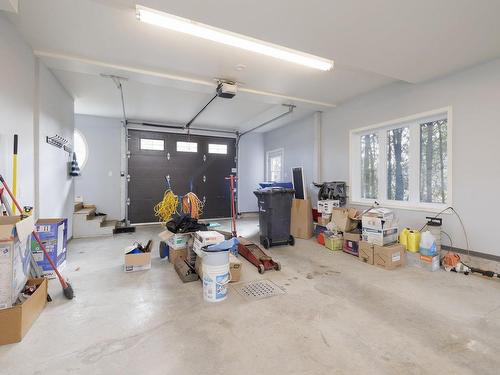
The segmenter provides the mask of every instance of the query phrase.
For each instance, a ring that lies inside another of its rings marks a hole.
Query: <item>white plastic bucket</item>
[[[204,300],[208,302],[219,302],[225,300],[227,297],[227,285],[230,280],[229,255],[229,251],[221,251],[217,252],[203,252],[202,262],[203,284],[203,292]]]

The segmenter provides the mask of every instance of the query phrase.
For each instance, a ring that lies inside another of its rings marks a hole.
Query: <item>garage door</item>
[[[169,182],[171,188],[176,195],[183,195],[191,191],[195,193],[205,204],[202,219],[230,217],[230,189],[225,177],[235,172],[236,165],[235,160],[236,149],[234,138],[228,138],[160,132],[129,130],[129,173],[130,177],[129,188],[130,205],[129,210],[129,220],[133,223],[145,223],[159,221],[154,215],[153,206],[161,200]]]

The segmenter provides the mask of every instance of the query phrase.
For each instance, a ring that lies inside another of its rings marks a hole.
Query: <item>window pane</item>
[[[215,154],[227,154],[227,145],[225,144],[209,144],[208,147],[208,153]]]
[[[74,135],[74,150],[79,168],[82,170],[86,163],[88,154],[88,147],[84,137],[78,130],[75,130]]]
[[[408,127],[392,129],[387,131],[387,196],[389,200],[407,201],[409,198],[409,153],[410,133]]]
[[[192,152],[196,153],[197,151],[197,145],[199,145],[195,142],[189,142],[177,141],[176,144],[176,148],[177,152]]]
[[[378,169],[379,147],[377,134],[367,134],[362,136],[361,137],[361,197],[368,199],[376,199],[378,196]]]
[[[140,142],[140,149],[143,150],[148,150],[163,151],[164,149],[164,140],[158,139],[142,139],[141,137]]]
[[[436,203],[446,203],[447,197],[447,119],[420,124],[420,199],[423,202]]]
[[[281,179],[282,163],[282,158],[280,154],[279,156],[275,156],[270,158],[270,163],[271,181],[278,181]]]

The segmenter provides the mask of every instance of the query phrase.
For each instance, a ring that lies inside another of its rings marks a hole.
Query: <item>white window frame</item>
[[[197,153],[198,151],[198,144],[197,142],[185,141],[177,141],[176,144],[176,152],[180,152]],[[191,145],[196,145],[195,149],[193,149],[192,150]],[[188,147],[184,149],[183,146],[184,146]],[[181,149],[178,148],[180,147]]]
[[[164,151],[165,149],[165,142],[163,139],[145,138],[140,138],[139,142],[139,146],[140,150],[149,151]],[[161,148],[157,147],[161,142]]]
[[[75,141],[75,137],[78,136],[82,140],[85,150],[85,154],[82,161],[80,158],[79,166],[81,172],[82,171],[86,164],[88,160],[89,154],[89,147],[86,138],[83,133],[79,130],[78,129],[74,129],[74,139],[73,143],[77,143]],[[77,160],[78,158],[78,153],[77,155]],[[82,155],[79,157],[82,158]]]
[[[228,151],[228,145],[224,143],[209,143],[208,146],[208,153],[211,154],[227,155]]]
[[[277,148],[279,149],[270,150],[266,152],[266,179],[267,181],[271,181],[270,177],[270,158],[276,156],[278,153],[281,157],[281,164],[280,179],[277,181],[273,181],[276,182],[282,182],[284,177],[284,148]]]
[[[441,108],[361,128],[351,130],[349,134],[349,169],[350,203],[360,205],[370,206],[376,201],[381,205],[386,207],[431,212],[438,212],[447,207],[452,205],[452,154],[452,106]],[[447,117],[447,201],[443,203],[434,203],[420,202],[420,141],[414,142],[420,139],[420,124]],[[410,130],[409,169],[409,201],[387,200],[387,130],[407,126]],[[377,131],[379,144],[379,167],[377,172],[378,182],[378,199],[361,199],[361,177],[360,136]]]

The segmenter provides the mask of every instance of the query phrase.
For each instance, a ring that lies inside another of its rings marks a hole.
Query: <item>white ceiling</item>
[[[21,0],[19,13],[8,16],[35,50],[65,55],[65,59],[45,54],[42,58],[75,98],[76,112],[119,117],[121,110],[117,92],[111,82],[99,76],[100,72],[113,73],[128,77],[125,87],[128,115],[147,120],[185,123],[207,102],[213,92],[212,79],[217,77],[237,80],[243,89],[263,91],[277,96],[241,93],[231,101],[218,100],[197,121],[195,125],[233,129],[247,127],[251,120],[282,110],[280,103],[295,103],[299,116],[317,110],[323,110],[366,92],[398,80],[416,83],[440,76],[500,56],[500,0],[421,0],[417,1],[383,0],[374,1],[358,0],[311,0],[307,1],[275,0],[261,2],[225,0],[211,1],[181,0]],[[135,2],[140,4],[215,26],[335,60],[335,69],[330,72],[321,72],[187,36],[138,22],[135,17]],[[173,80],[167,75],[178,75],[199,81],[191,82]],[[240,72],[235,69],[236,64],[246,64],[246,69]]]

